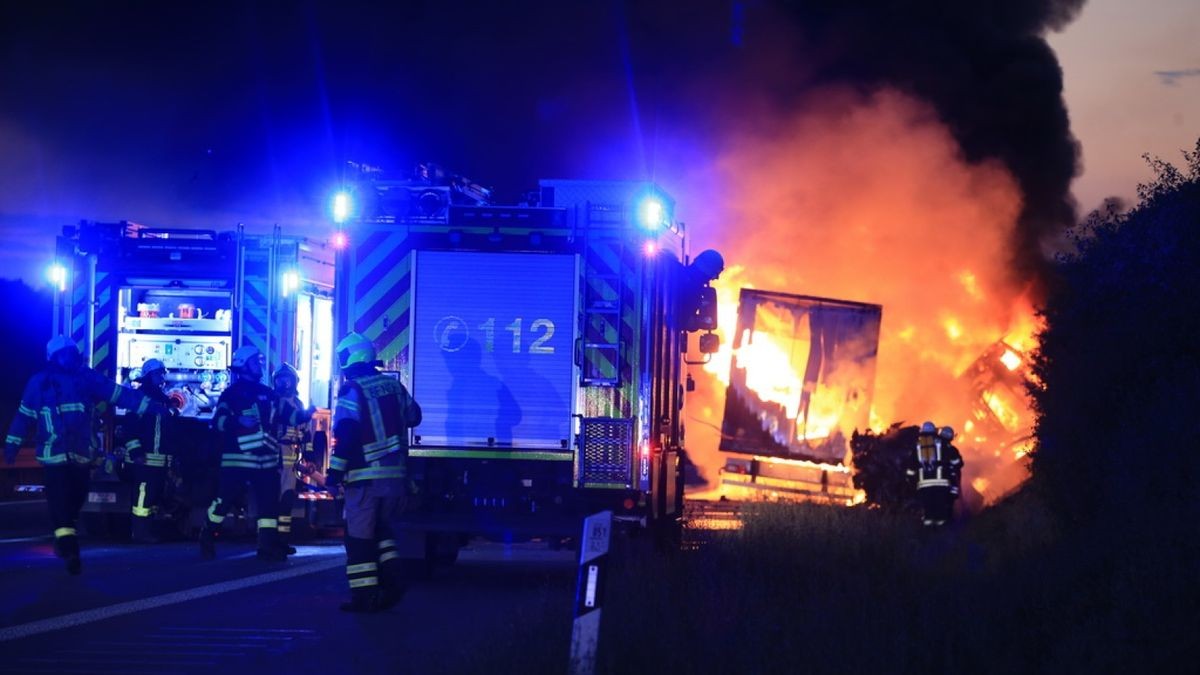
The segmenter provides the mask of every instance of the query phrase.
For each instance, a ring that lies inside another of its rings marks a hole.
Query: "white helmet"
[[[252,345],[245,345],[235,350],[232,356],[232,368],[237,369],[244,369],[252,360],[262,359],[262,353],[258,348]]]
[[[78,348],[74,341],[63,335],[58,335],[50,340],[46,346],[46,356],[47,360],[51,359],[56,353],[65,349],[74,349],[78,352]]]
[[[152,358],[146,360],[141,367],[141,373],[138,379],[140,380],[144,380],[152,373],[158,371],[165,371],[165,364],[160,360]]]

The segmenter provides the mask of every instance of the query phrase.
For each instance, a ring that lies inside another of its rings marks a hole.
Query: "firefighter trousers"
[[[160,506],[168,475],[168,468],[135,463],[131,467],[131,474],[134,490],[131,512],[135,518],[149,518],[154,507]]]
[[[358,482],[348,485],[345,490],[347,576],[352,598],[352,604],[364,611],[372,611],[389,607],[399,601],[407,586],[403,564],[396,550],[395,527],[407,503],[407,481],[403,479],[384,479]]]
[[[951,518],[953,503],[953,497],[948,486],[930,486],[918,490],[918,497],[923,510],[923,523],[927,526],[938,526],[946,524]]]
[[[246,487],[249,486],[255,500],[257,516],[257,530],[260,550],[278,545],[278,499],[279,476],[276,468],[256,469],[233,467],[220,468],[218,495],[209,507],[206,528],[209,532],[219,530],[223,522],[236,505],[241,502]]]
[[[44,465],[44,479],[46,496],[49,508],[51,524],[54,529],[56,540],[66,536],[74,537],[76,533],[76,522],[80,511],[87,498],[90,482],[91,466],[74,463],[68,463],[59,465]]]
[[[294,506],[297,500],[296,491],[297,482],[296,472],[294,468],[295,460],[290,460],[285,456],[280,472],[279,486],[280,488],[279,505],[278,528],[281,538],[287,539],[291,532]]]
[[[46,496],[55,537],[54,546],[55,554],[66,561],[66,569],[72,576],[81,572],[80,551],[76,525],[78,515],[87,498],[90,482],[91,466],[74,463],[44,466],[44,480]]]

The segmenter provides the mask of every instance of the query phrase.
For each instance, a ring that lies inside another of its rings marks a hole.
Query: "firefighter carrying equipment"
[[[943,426],[939,433],[939,437],[945,441],[952,441],[955,436],[955,433],[952,427],[948,426]]]
[[[402,479],[406,477],[405,461],[407,457],[408,428],[417,426],[422,420],[421,408],[398,380],[379,373],[371,363],[372,357],[367,363],[355,362],[343,370],[347,380],[339,392],[333,423],[336,441],[327,480],[336,486],[344,474],[347,485],[356,481],[393,478]]]
[[[920,431],[920,434],[937,434],[937,429],[933,422],[927,421],[922,424]]]
[[[953,445],[931,433],[920,433],[915,453],[906,472],[908,476],[916,478],[918,491],[928,488],[949,488],[957,483],[960,478],[963,461],[961,455]]]

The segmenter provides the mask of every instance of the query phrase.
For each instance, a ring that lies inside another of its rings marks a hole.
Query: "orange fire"
[[[867,97],[836,91],[823,93],[820,102],[796,117],[760,120],[729,139],[728,149],[710,172],[686,177],[679,204],[703,205],[684,215],[701,243],[721,251],[730,265],[717,283],[722,349],[706,367],[693,400],[687,440],[690,453],[712,486],[725,458],[717,449],[731,360],[739,288],[748,287],[880,304],[884,309],[870,422],[878,431],[894,422],[918,424],[925,420],[954,427],[965,458],[968,483],[988,502],[1012,489],[1025,475],[1011,465],[1026,454],[1032,418],[1021,380],[1039,327],[1026,281],[1014,276],[1008,255],[1022,196],[1008,172],[996,162],[968,163],[951,136],[926,106],[902,94],[883,90]],[[752,344],[743,340],[737,363],[749,365],[747,383],[763,400],[778,403],[793,417],[803,382],[792,353],[758,334]],[[797,438],[821,438],[839,429],[841,397],[835,391],[815,393],[807,427],[797,430]],[[1002,342],[994,364],[979,362]]]

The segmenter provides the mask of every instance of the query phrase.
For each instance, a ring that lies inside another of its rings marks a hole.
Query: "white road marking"
[[[51,535],[40,535],[38,536],[4,539],[0,539],[0,544],[29,542],[53,539]]]
[[[140,599],[4,628],[0,628],[0,642],[12,640],[61,629],[72,627],[129,614],[274,582],[343,566],[345,562],[343,555],[333,555],[330,559],[263,574],[193,588],[148,598]]]

